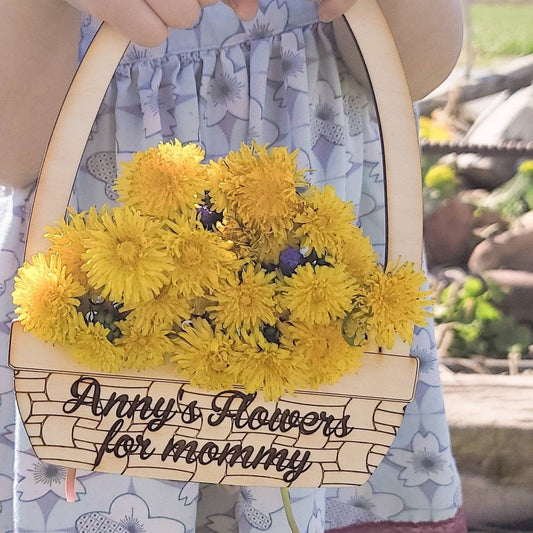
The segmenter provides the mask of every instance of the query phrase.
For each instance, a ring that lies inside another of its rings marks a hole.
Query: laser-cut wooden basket
[[[36,455],[44,461],[75,468],[158,478],[247,485],[336,486],[363,484],[384,457],[402,420],[405,406],[413,398],[418,368],[417,359],[409,357],[409,346],[400,342],[388,352],[367,351],[358,374],[343,377],[336,385],[283,397],[276,403],[263,403],[260,393],[246,412],[262,406],[272,413],[277,407],[313,417],[312,412],[344,421],[352,430],[346,435],[303,434],[295,428],[285,431],[240,429],[230,417],[217,425],[207,423],[215,393],[192,389],[185,380],[176,379],[172,370],[161,368],[140,374],[134,372],[106,375],[77,364],[66,352],[41,341],[14,323],[10,351],[10,364],[15,370],[15,388],[19,410]],[[350,67],[358,45],[372,85],[381,124],[387,187],[388,256],[414,262],[416,268],[421,268],[422,232],[421,184],[416,127],[409,90],[391,34],[375,0],[358,1],[336,26],[338,46]],[[49,247],[43,236],[45,227],[54,223],[63,216],[86,140],[109,81],[128,43],[112,29],[104,25],[90,47],[65,100],[50,142],[38,184],[26,248],[26,260]],[[151,431],[138,414],[124,419],[119,433],[109,432],[117,420],[114,416],[95,413],[87,404],[73,410],[73,394],[98,383],[101,401],[119,394],[169,400],[179,397],[184,407],[195,401],[201,418],[194,422],[179,412],[157,431]],[[242,463],[242,455],[231,466],[230,461],[208,461],[210,452],[228,445],[251,446],[256,452],[261,448],[280,450],[274,461],[263,460],[254,467]],[[111,453],[102,453],[98,466],[94,466],[105,439],[111,437],[109,447],[115,446],[121,435],[128,435],[142,443],[148,439],[157,453],[148,456],[148,445],[120,458]],[[175,463],[170,457],[163,461],[160,453],[171,439],[197,442],[206,447],[204,455],[184,453]],[[296,464],[308,453],[305,471],[297,472]]]

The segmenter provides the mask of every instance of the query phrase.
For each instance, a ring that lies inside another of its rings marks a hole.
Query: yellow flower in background
[[[276,286],[273,280],[276,276],[274,272],[268,273],[258,265],[249,265],[242,271],[232,273],[227,280],[222,282],[219,289],[215,291],[211,298],[214,303],[207,309],[215,319],[220,327],[227,329],[230,333],[235,333],[243,328],[247,330],[257,329],[261,323],[274,324],[276,320],[275,311],[276,305],[275,300]]]
[[[392,348],[396,331],[403,341],[412,342],[414,325],[422,326],[426,324],[426,317],[431,316],[424,308],[433,302],[427,298],[432,292],[420,290],[426,280],[423,273],[415,271],[412,263],[404,263],[399,265],[390,266],[384,271],[377,268],[368,281],[368,286],[363,296],[369,311],[369,335],[378,345]]]
[[[216,210],[226,209],[245,225],[281,240],[286,240],[287,234],[292,228],[294,218],[303,205],[302,199],[298,193],[297,188],[308,186],[303,177],[304,171],[298,171],[296,163],[297,152],[289,153],[285,148],[273,148],[269,149],[254,142],[251,147],[243,144],[238,152],[230,152],[219,166],[223,165],[226,169],[218,183],[218,187],[210,191]]]
[[[170,331],[164,325],[156,326],[154,324],[153,330],[148,332],[143,330],[134,322],[127,319],[119,325],[123,335],[115,341],[117,348],[123,350],[124,356],[124,367],[136,370],[144,370],[150,368],[155,368],[165,363],[165,356],[167,356],[174,352],[174,345],[171,339],[167,336]]]
[[[369,237],[365,237],[359,227],[352,226],[351,230],[346,232],[345,238],[341,246],[338,246],[334,256],[337,262],[345,266],[350,276],[356,280],[363,281],[374,271],[378,257],[374,251]]]
[[[77,213],[71,208],[67,209],[66,220],[61,221],[58,226],[45,228],[45,236],[52,244],[49,249],[50,253],[58,255],[61,259],[63,265],[68,265],[69,270],[77,281],[86,287],[88,282],[86,273],[82,269],[84,262],[82,257],[86,250],[84,243],[84,239],[87,235],[87,229],[95,229],[99,216],[95,207],[91,207],[88,211]]]
[[[98,229],[88,230],[88,235],[85,240],[86,250],[82,258],[87,262],[83,268],[91,285],[104,297],[116,301],[123,301],[128,306],[148,300],[157,295],[170,280],[170,272],[173,267],[171,258],[164,243],[161,223],[150,217],[143,216],[136,210],[126,207],[118,207],[102,215]]]
[[[14,304],[18,306],[16,310],[20,322],[26,331],[31,331],[45,341],[60,344],[66,342],[72,333],[73,321],[77,312],[76,307],[80,302],[78,298],[86,292],[85,288],[68,273],[59,256],[40,253],[32,257],[32,264],[26,263],[19,269],[14,285],[13,300]]]
[[[130,311],[128,318],[128,322],[135,323],[139,329],[143,334],[148,334],[157,330],[165,329],[171,330],[174,324],[190,318],[191,314],[191,307],[188,302],[179,292],[174,286],[167,286],[160,293],[149,300],[136,304],[129,309],[124,309],[124,311]]]
[[[520,173],[529,175],[530,177],[533,176],[533,160],[525,160],[527,161],[522,162],[518,168],[518,172]]]
[[[76,361],[81,364],[102,372],[113,373],[120,371],[124,364],[124,355],[123,350],[119,349],[108,340],[109,329],[104,327],[101,323],[86,323],[80,312],[76,317],[76,322],[75,333],[72,337],[69,349]]]
[[[339,380],[345,374],[355,372],[360,365],[363,352],[363,347],[351,347],[345,340],[341,332],[342,324],[338,320],[327,325],[313,325],[296,322],[287,326],[290,336],[294,343],[294,351],[307,360],[307,374],[308,386],[315,389],[325,383],[333,383]]]
[[[445,141],[449,141],[453,138],[447,125],[446,121],[441,118],[440,121],[438,114],[433,117],[421,116],[419,120],[419,134],[420,138],[436,142]]]
[[[207,320],[201,319],[193,319],[190,324],[185,325],[183,330],[174,341],[174,354],[170,359],[177,364],[180,371],[180,375],[191,381],[191,385],[211,390],[219,390],[232,387],[235,383],[233,370],[230,363],[234,350],[233,341],[225,334],[219,330],[215,332]]]
[[[134,153],[133,161],[122,164],[122,172],[117,181],[115,188],[119,194],[119,200],[126,205],[139,210],[143,213],[163,218],[171,218],[194,211],[195,205],[208,187],[206,166],[201,164],[206,153],[199,146],[192,144],[183,145],[177,140],[162,144],[143,152]],[[153,195],[148,191],[154,191]]]
[[[221,279],[225,279],[239,264],[236,256],[230,249],[233,243],[223,241],[218,233],[204,230],[198,221],[191,221],[181,216],[176,222],[168,222],[168,227],[172,232],[166,232],[164,239],[165,245],[168,249],[173,261],[173,268],[171,276],[172,283],[187,299],[201,296],[209,289],[213,290],[218,287]]]
[[[296,236],[301,238],[301,248],[315,249],[319,256],[336,251],[339,247],[343,246],[345,241],[352,232],[353,224],[355,220],[354,208],[352,202],[344,202],[336,195],[334,187],[327,184],[322,190],[312,186],[305,194],[306,205],[301,214],[296,216],[295,222],[301,226],[296,229]]]
[[[302,377],[306,372],[305,361],[295,353],[286,348],[275,343],[268,342],[262,335],[245,338],[244,345],[246,349],[234,353],[231,360],[238,382],[244,386],[247,393],[262,390],[266,401],[274,401],[287,392],[292,394],[297,386],[302,386]]]
[[[292,276],[284,278],[279,289],[281,293],[279,299],[282,306],[290,310],[292,319],[306,323],[326,325],[333,321],[346,315],[352,306],[352,300],[355,295],[356,286],[354,281],[349,275],[345,268],[341,266],[313,266],[308,263],[297,268]]]

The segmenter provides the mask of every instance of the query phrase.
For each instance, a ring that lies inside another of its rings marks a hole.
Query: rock
[[[517,91],[489,112],[480,116],[475,122],[464,138],[472,144],[485,144],[490,145],[509,140],[524,141],[533,141],[533,85]],[[462,154],[457,157],[456,162],[458,171],[464,176],[471,186],[493,189],[513,176],[516,168],[516,157],[481,157],[475,154]]]
[[[480,274],[487,270],[498,269],[521,270],[529,272],[533,272],[533,213],[530,212],[525,214],[514,222],[509,230],[503,232],[497,235],[486,239],[477,245],[474,249],[467,264],[472,272]]]
[[[533,492],[533,455],[530,450],[533,439],[533,404],[532,399],[533,375],[501,376],[447,373],[441,374],[443,385],[445,406],[451,433],[452,446],[457,465],[462,477],[464,505],[469,527],[515,525],[533,523],[533,508],[530,503]]]
[[[513,316],[518,322],[533,322],[532,308],[533,296],[533,273],[529,272],[514,270],[500,270],[488,270],[484,272],[484,276],[489,280],[501,287],[506,291],[506,295],[498,305],[505,314]]]
[[[458,194],[446,202],[443,206],[424,218],[424,239],[429,267],[437,265],[458,265],[465,264],[473,247],[472,240],[473,217],[474,207],[463,202]]]

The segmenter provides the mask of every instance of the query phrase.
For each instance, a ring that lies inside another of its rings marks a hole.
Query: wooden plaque
[[[15,369],[16,396],[21,415],[35,452],[41,460],[73,468],[177,480],[247,485],[298,486],[359,485],[365,482],[384,457],[402,421],[405,406],[414,396],[418,365],[417,359],[409,357],[409,346],[399,341],[391,351],[368,350],[357,374],[344,376],[337,384],[314,391],[300,390],[275,402],[265,402],[260,394],[247,394],[239,386],[217,393],[195,389],[164,367],[142,373],[130,372],[107,375],[77,364],[67,353],[23,331],[19,323],[13,324],[9,364]],[[416,129],[409,91],[394,42],[376,0],[366,0],[355,5],[335,27],[339,48],[349,67],[360,50],[375,99],[381,125],[387,186],[388,254],[421,267],[422,231],[421,183]],[[104,24],[83,60],[58,118],[40,175],[31,221],[25,258],[48,248],[43,229],[63,217],[79,163],[91,127],[108,84],[128,42]]]

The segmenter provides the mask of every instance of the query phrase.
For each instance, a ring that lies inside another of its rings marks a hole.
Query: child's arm
[[[463,30],[460,0],[377,0],[386,18],[397,45],[407,78],[413,100],[420,100],[444,81],[454,67],[461,49]]]
[[[0,88],[0,185],[24,186],[36,179],[51,131],[63,99],[76,68],[80,20],[80,15],[77,11],[60,0],[0,0],[0,69],[2,82]]]

